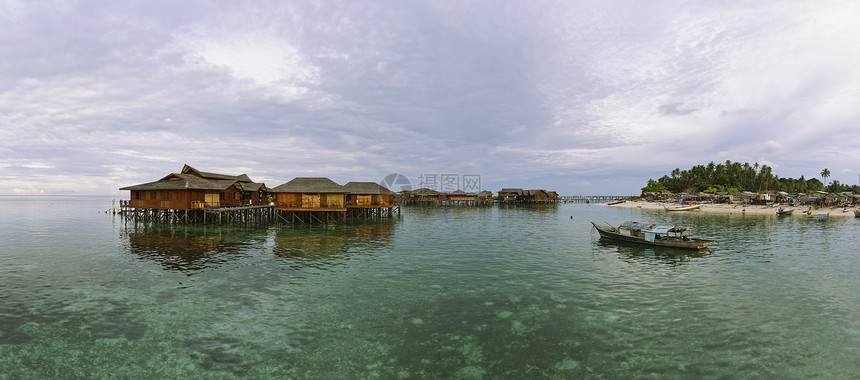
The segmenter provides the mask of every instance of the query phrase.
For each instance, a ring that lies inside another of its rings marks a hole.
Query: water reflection
[[[127,241],[129,252],[143,259],[157,262],[165,269],[189,274],[208,268],[217,267],[225,263],[246,256],[243,249],[251,245],[252,239],[243,238],[242,231],[223,227],[208,227],[173,225],[139,225],[121,231],[122,238]]]
[[[375,249],[390,246],[396,221],[385,221],[359,222],[353,224],[339,225],[313,225],[285,226],[276,230],[274,236],[274,254],[283,260],[288,265],[294,268],[310,267],[318,269],[325,269],[333,265],[339,265],[350,259],[355,251],[364,254],[372,253]]]
[[[129,252],[142,259],[158,263],[166,270],[183,272],[189,275],[207,268],[216,268],[229,262],[248,258],[251,252],[272,253],[291,267],[298,269],[308,267],[323,269],[332,265],[341,264],[356,252],[366,254],[390,245],[396,221],[386,220],[349,223],[340,225],[290,225],[266,228],[252,228],[229,226],[197,226],[142,224],[121,230],[121,238],[126,242]]]
[[[654,263],[661,264],[678,265],[690,261],[691,258],[698,258],[710,255],[710,249],[698,250],[683,249],[668,247],[652,246],[601,239],[597,239],[594,244],[598,251],[617,253],[621,259],[628,262],[632,262],[654,264]]]

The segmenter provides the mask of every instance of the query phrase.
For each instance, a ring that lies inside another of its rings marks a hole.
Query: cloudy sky
[[[202,171],[241,174],[274,187],[298,176],[327,176],[338,182],[382,180],[388,173],[402,173],[414,183],[447,175],[480,175],[482,188],[496,191],[503,187],[548,188],[563,194],[637,194],[649,178],[657,178],[675,169],[728,160],[770,165],[782,177],[817,177],[824,167],[841,183],[857,184],[860,167],[860,6],[856,1],[438,1],[144,1],[0,1],[0,194],[120,194],[119,187],[153,181],[188,164]]]

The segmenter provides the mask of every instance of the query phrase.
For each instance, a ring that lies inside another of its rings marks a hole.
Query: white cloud
[[[647,174],[722,160],[770,162],[780,176],[812,175],[828,166],[846,183],[854,179],[849,169],[858,161],[860,98],[859,4],[834,1],[725,4],[657,2],[639,5],[627,2],[511,4],[483,3],[410,3],[266,4],[254,2],[171,5],[171,13],[158,7],[119,3],[91,10],[69,2],[59,6],[8,1],[0,5],[0,19],[10,26],[0,38],[0,104],[14,105],[0,110],[0,166],[7,181],[0,181],[0,193],[32,188],[48,192],[73,189],[91,193],[159,178],[187,163],[206,171],[240,172],[281,182],[306,174],[375,180],[389,173],[480,172],[487,187],[518,180],[545,183],[572,194],[582,185],[593,193],[625,186],[638,190],[647,180]]]
[[[202,31],[196,35],[182,36],[177,39],[178,50],[186,51],[186,64],[204,67],[208,65],[225,68],[237,79],[251,81],[255,85],[277,94],[285,100],[299,99],[308,94],[310,86],[318,86],[319,68],[311,64],[302,54],[299,48],[284,40],[284,38],[261,31],[231,33]]]

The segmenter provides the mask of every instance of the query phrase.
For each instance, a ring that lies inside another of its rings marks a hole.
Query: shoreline
[[[779,206],[750,205],[720,204],[704,204],[700,209],[685,212],[726,213],[740,213],[762,215],[775,215]],[[655,202],[638,200],[632,201],[628,201],[614,205],[600,204],[608,207],[631,208],[637,208],[653,210],[663,210],[663,205],[670,207],[679,207],[682,205],[675,203]],[[828,214],[832,217],[841,217],[846,216],[855,217],[854,212],[855,208],[831,207],[824,208],[811,208],[813,214]],[[794,207],[788,206],[782,206],[786,208],[794,208],[794,212],[787,217],[806,216],[806,211],[810,210],[809,206]]]

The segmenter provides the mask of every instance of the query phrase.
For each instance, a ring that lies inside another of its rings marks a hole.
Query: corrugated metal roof
[[[675,227],[673,226],[654,226],[647,230],[643,230],[643,232],[650,232],[658,234],[665,234],[667,233]]]
[[[620,228],[625,229],[636,231],[646,229],[654,225],[652,224],[645,223],[641,222],[631,221],[625,221],[620,227]]]

